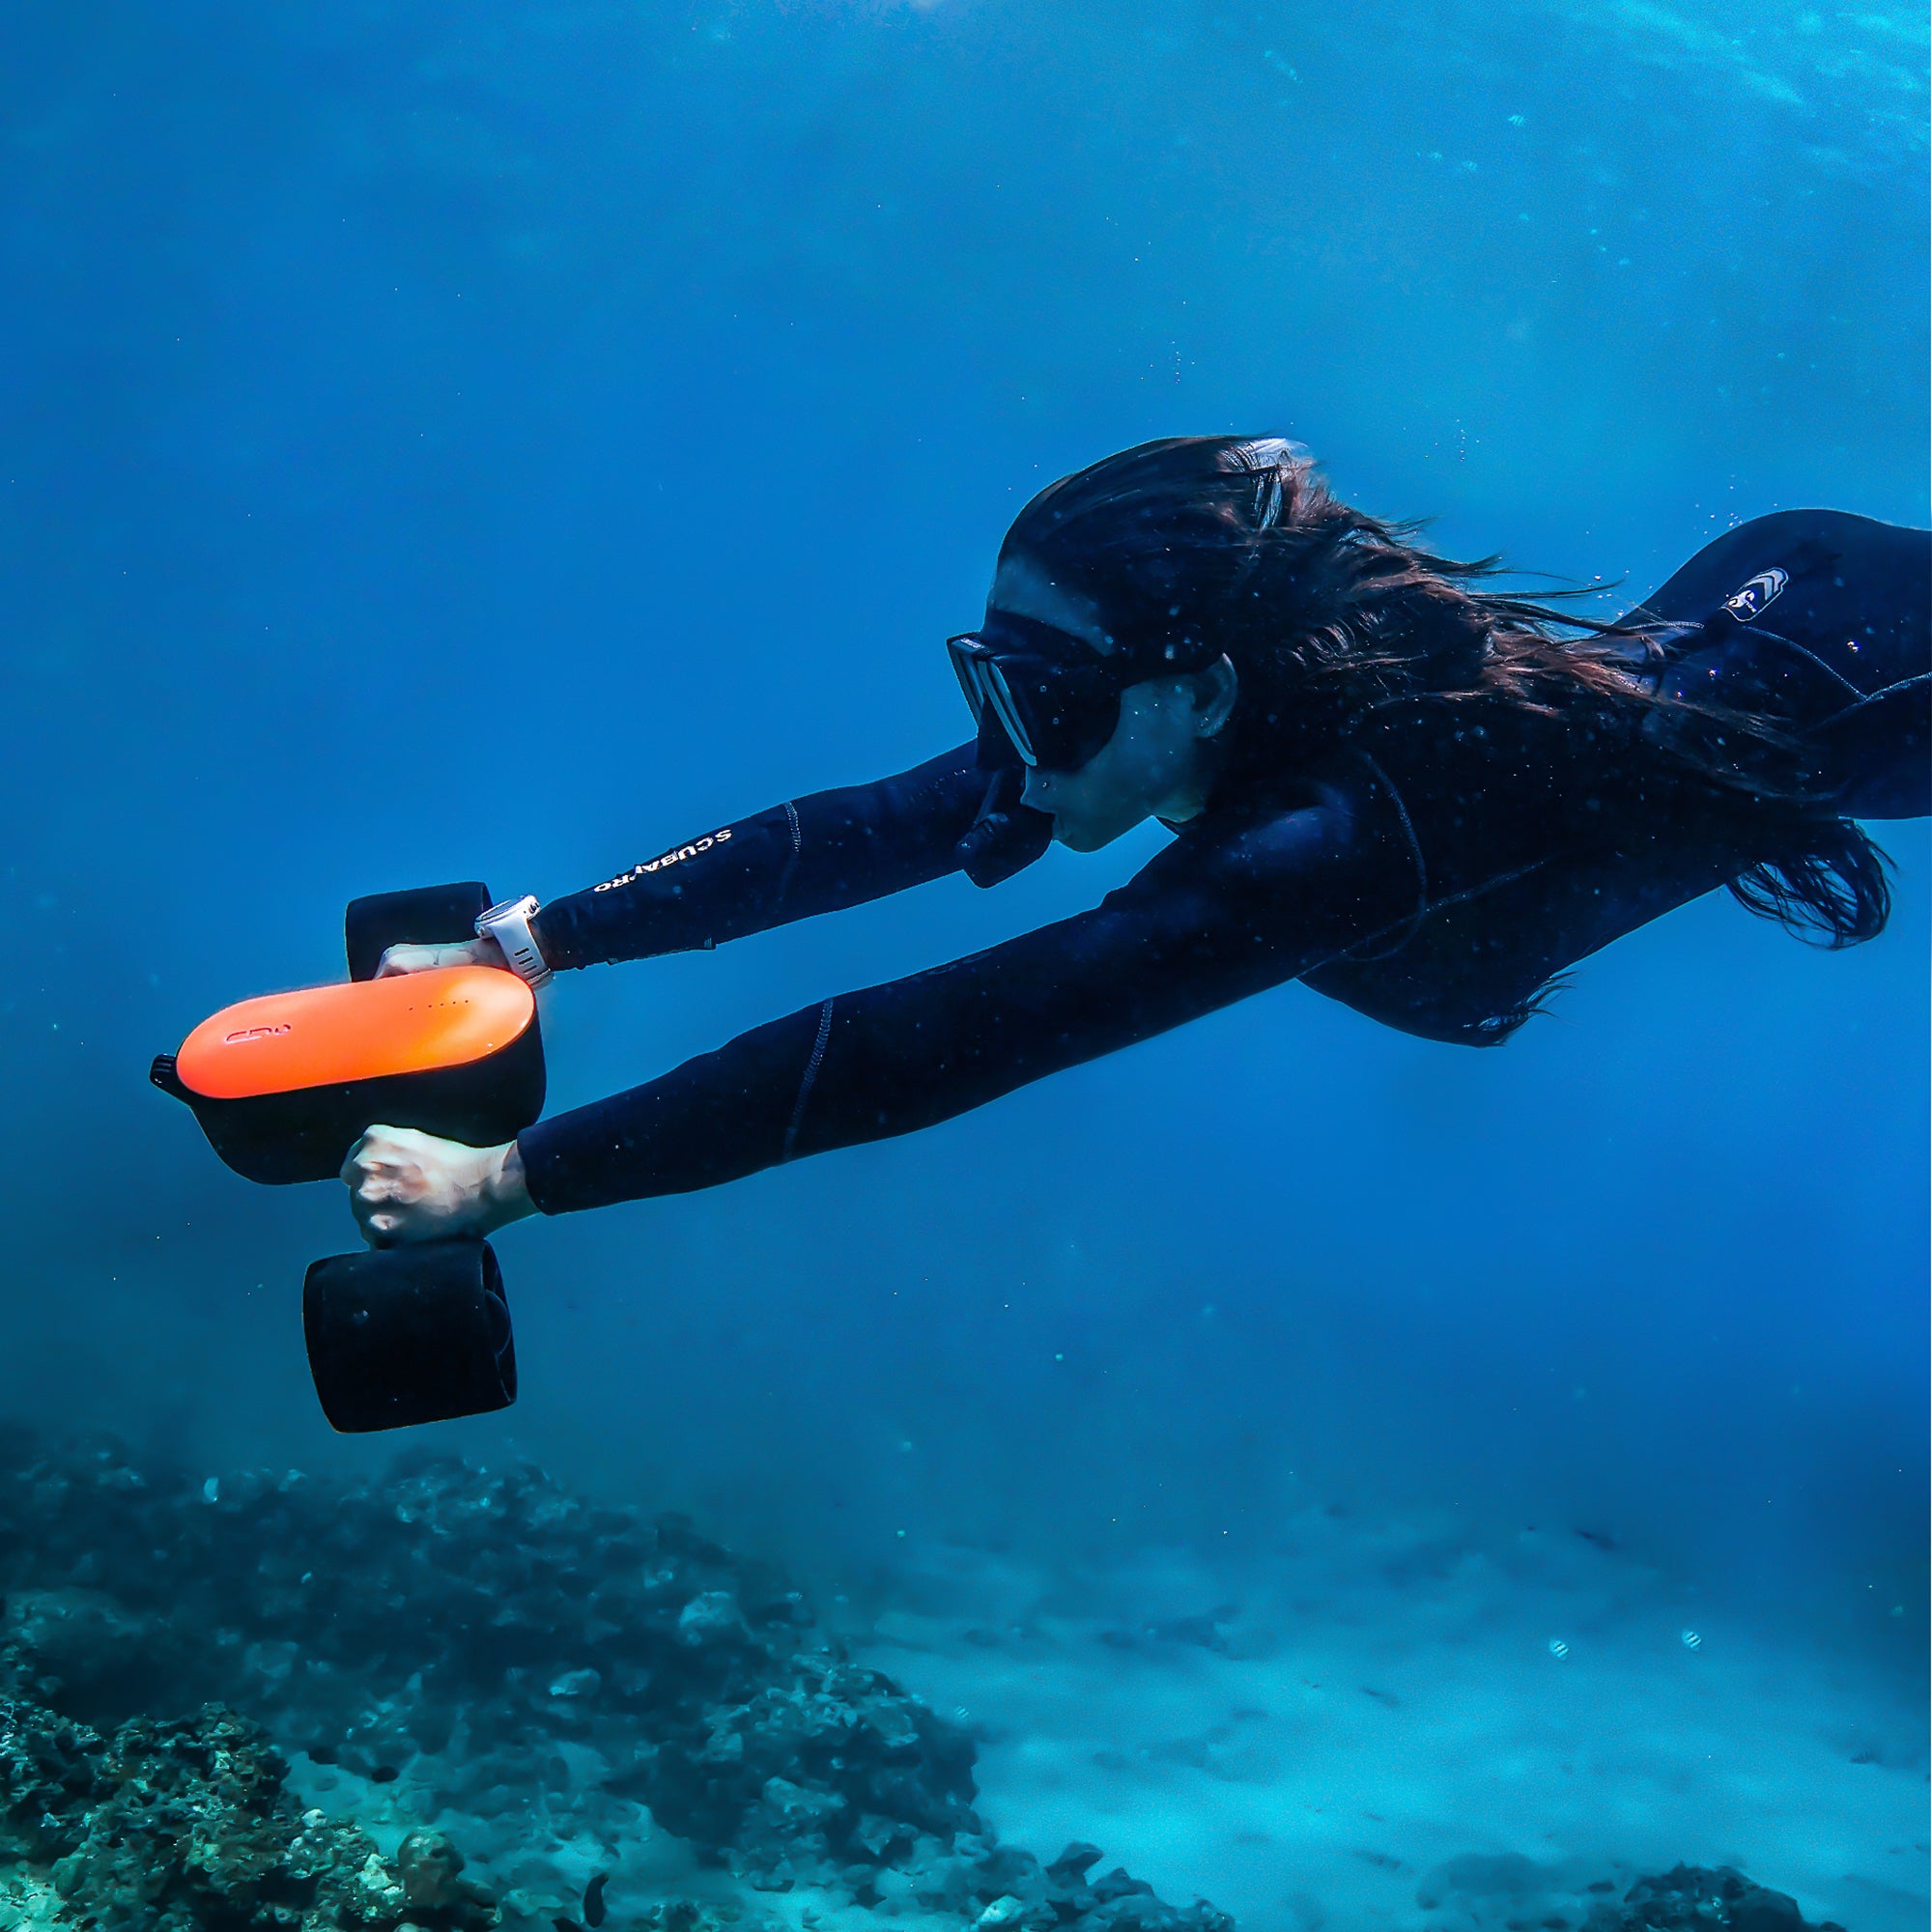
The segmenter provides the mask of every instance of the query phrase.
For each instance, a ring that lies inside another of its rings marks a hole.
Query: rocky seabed
[[[1084,1842],[1048,1861],[1004,1842],[975,1807],[974,1739],[880,1671],[855,1663],[782,1575],[710,1543],[685,1517],[600,1505],[570,1494],[541,1472],[418,1457],[375,1482],[323,1481],[285,1471],[205,1479],[140,1463],[119,1443],[52,1446],[20,1433],[0,1447],[0,1927],[147,1932],[832,1932],[891,1919],[901,1932],[1233,1932],[1233,1919],[1205,1901],[1171,1904]],[[1732,1872],[1680,1868],[1596,1902],[1578,1932],[1804,1932],[1795,1903]]]

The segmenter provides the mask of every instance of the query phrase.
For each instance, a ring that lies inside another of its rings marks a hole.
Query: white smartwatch
[[[490,907],[476,918],[474,928],[479,937],[493,937],[502,951],[511,970],[535,989],[547,983],[552,978],[529,923],[540,907],[536,896],[527,895],[518,899],[501,901]]]

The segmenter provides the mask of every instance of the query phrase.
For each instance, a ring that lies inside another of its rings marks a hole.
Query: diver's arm
[[[647,1085],[528,1128],[519,1141],[528,1197],[547,1214],[707,1186],[808,1154],[911,1131],[955,1116],[1042,1076],[1129,1044],[1293,977],[1413,913],[1416,884],[1407,853],[1364,839],[1348,809],[1332,804],[1281,814],[1208,850],[1184,837],[1097,909],[930,972],[828,1001],[754,1030]]]
[[[991,775],[977,766],[971,742],[904,773],[871,783],[816,793],[698,836],[589,890],[546,904],[531,923],[547,963],[553,971],[697,949],[909,888],[958,868],[957,842],[971,830],[987,793]]]

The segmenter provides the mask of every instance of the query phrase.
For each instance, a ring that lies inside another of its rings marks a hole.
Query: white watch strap
[[[534,895],[526,895],[520,899],[497,902],[476,918],[475,928],[478,935],[495,938],[512,970],[534,989],[548,982],[553,977],[534,936],[530,923],[540,905]]]

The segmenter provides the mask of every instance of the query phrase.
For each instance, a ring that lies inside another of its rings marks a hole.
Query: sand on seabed
[[[1600,1886],[1677,1864],[1732,1864],[1855,1932],[1922,1932],[1928,1920],[1925,1709],[1878,1666],[1738,1628],[1629,1557],[1562,1532],[1527,1533],[1505,1551],[1474,1549],[1445,1522],[1335,1520],[1314,1512],[1286,1538],[1293,1552],[1235,1587],[1195,1560],[1153,1556],[1080,1589],[968,1549],[930,1551],[903,1607],[880,1614],[858,1653],[980,1733],[980,1809],[1004,1835],[1050,1857],[1066,1840],[1086,1837],[1175,1902],[1204,1893],[1251,1932],[1503,1926],[1531,1909],[1580,1915]]]

